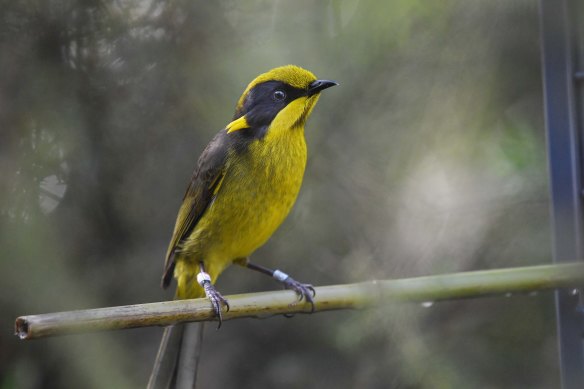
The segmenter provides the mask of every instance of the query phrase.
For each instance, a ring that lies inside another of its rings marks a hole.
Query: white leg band
[[[211,282],[211,278],[209,274],[205,272],[199,272],[197,275],[197,282],[202,286],[204,286],[205,282]]]
[[[272,277],[281,282],[284,282],[289,276],[285,273],[279,270],[275,270]]]

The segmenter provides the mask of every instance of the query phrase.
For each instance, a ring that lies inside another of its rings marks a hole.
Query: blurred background
[[[302,192],[289,218],[269,242],[254,255],[255,262],[283,269],[303,281],[321,285],[547,263],[551,261],[549,204],[543,114],[537,1],[375,1],[371,0],[289,1],[30,0],[0,2],[0,241],[0,388],[144,388],[163,331],[160,327],[20,342],[13,334],[13,321],[20,315],[168,300],[174,292],[159,289],[165,251],[183,194],[200,152],[213,135],[230,121],[236,101],[248,82],[271,67],[294,63],[342,84],[324,93],[306,128],[309,158]],[[199,384],[206,388],[553,388],[559,386],[552,293],[540,294],[437,303],[429,307],[416,304],[393,305],[377,309],[226,322],[220,331],[207,327]],[[278,289],[273,281],[235,266],[223,274],[217,287],[225,294]]]

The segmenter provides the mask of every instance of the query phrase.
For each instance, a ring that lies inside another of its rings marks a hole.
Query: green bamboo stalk
[[[373,281],[351,284],[316,287],[315,312],[345,309],[359,309],[393,301],[406,301],[431,302],[450,299],[472,298],[502,294],[530,292],[558,288],[576,288],[584,285],[584,262],[559,264],[459,273],[393,280]],[[216,320],[208,299],[193,299],[122,306],[25,316],[18,317],[15,324],[16,335],[23,339],[30,339],[75,333],[122,329],[150,326],[164,326],[181,322],[205,321]],[[227,296],[231,309],[223,314],[223,320],[251,317],[261,318],[281,314],[310,313],[310,305],[304,302],[299,303],[293,291],[279,291]]]

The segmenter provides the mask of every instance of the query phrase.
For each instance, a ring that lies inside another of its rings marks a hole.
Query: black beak
[[[339,84],[337,82],[328,80],[316,80],[310,84],[308,89],[307,96],[311,96],[320,92],[325,89],[326,89]]]

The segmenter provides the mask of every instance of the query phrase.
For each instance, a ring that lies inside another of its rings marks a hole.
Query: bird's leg
[[[234,262],[250,269],[272,277],[284,285],[285,288],[295,291],[298,296],[298,300],[299,302],[305,299],[311,306],[311,313],[315,311],[315,306],[314,302],[315,290],[312,284],[305,284],[297,281],[282,271],[277,269],[273,270],[269,268],[259,265],[250,262],[248,258],[241,258]]]
[[[225,305],[227,313],[230,307],[228,301],[219,293],[211,282],[211,278],[209,274],[205,272],[205,270],[203,262],[200,262],[200,271],[197,275],[197,281],[203,288],[206,296],[210,301],[214,310],[215,314],[218,318],[219,323],[217,329],[221,328],[222,322],[222,305]]]

